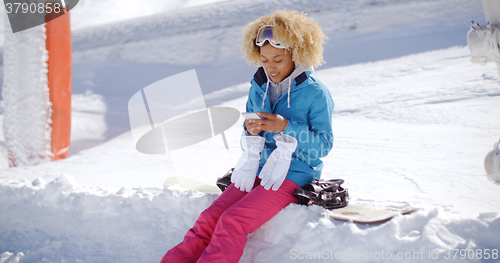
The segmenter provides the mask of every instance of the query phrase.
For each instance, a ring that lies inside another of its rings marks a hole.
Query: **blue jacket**
[[[310,76],[311,72],[306,71],[295,78],[290,87],[290,107],[288,107],[288,93],[283,94],[271,108],[271,106],[269,94],[265,96],[267,81],[267,77],[263,68],[261,66],[255,74],[251,82],[246,108],[246,112],[256,112],[260,111],[275,114],[279,114],[288,120],[288,124],[283,133],[295,137],[298,142],[296,150],[293,154],[289,171],[286,178],[301,186],[310,182],[315,179],[319,179],[323,167],[323,163],[320,158],[325,157],[330,151],[333,144],[332,117],[334,104],[329,91],[324,84]],[[269,156],[276,146],[273,136],[278,133],[263,131],[259,135],[265,137],[266,141],[264,148],[261,154],[258,174]],[[264,98],[264,107],[262,108]]]

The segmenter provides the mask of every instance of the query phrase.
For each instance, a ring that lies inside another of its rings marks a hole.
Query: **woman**
[[[319,179],[323,164],[319,158],[325,157],[332,148],[333,140],[331,121],[334,104],[327,88],[320,82],[310,76],[315,66],[319,66],[323,61],[322,53],[325,36],[318,25],[304,14],[293,11],[277,11],[270,15],[262,17],[249,24],[243,31],[242,49],[247,61],[260,66],[252,79],[246,108],[247,112],[257,112],[263,119],[245,120],[241,144],[244,152],[236,165],[231,178],[232,183],[211,206],[201,213],[194,226],[188,232],[182,242],[166,253],[161,262],[238,262],[242,254],[248,235],[270,219],[286,206],[297,201],[293,194],[294,190],[315,179]]]

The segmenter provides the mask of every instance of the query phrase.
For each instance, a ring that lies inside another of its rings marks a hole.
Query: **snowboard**
[[[325,212],[320,213],[320,215],[328,216],[334,219],[338,220],[347,221],[351,221],[355,223],[364,224],[380,224],[388,221],[394,217],[398,215],[407,215],[415,212],[421,209],[417,208],[409,208],[401,210],[397,210],[383,207],[379,207],[363,205],[354,204],[350,204],[345,207],[336,209],[328,210]]]
[[[380,224],[388,221],[398,215],[408,215],[420,210],[421,209],[412,207],[405,209],[399,210],[382,207],[371,206],[358,204],[348,204],[346,207],[328,210],[324,212],[320,213],[320,215],[330,217],[337,220],[350,221],[360,224]],[[187,189],[195,189],[201,192],[212,194],[221,194],[221,188],[192,179],[184,177],[171,177],[164,181],[163,185],[166,186],[175,184]]]
[[[188,178],[184,177],[170,177],[164,181],[163,185],[166,186],[174,184],[176,184],[184,188],[193,189],[195,189],[201,192],[212,194],[221,194],[221,190],[217,187],[212,185],[207,184],[203,182]]]

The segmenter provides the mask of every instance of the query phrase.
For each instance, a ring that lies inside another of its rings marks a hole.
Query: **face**
[[[278,49],[269,44],[260,47],[261,63],[267,73],[271,79],[274,83],[278,83],[282,81],[292,73],[295,67],[290,54],[283,49]]]

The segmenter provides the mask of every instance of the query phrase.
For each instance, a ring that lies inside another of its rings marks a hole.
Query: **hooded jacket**
[[[291,83],[286,83],[289,87],[289,91],[285,93],[271,106],[271,97],[269,93],[269,81],[264,69],[260,66],[251,82],[246,108],[246,112],[256,112],[260,111],[280,115],[288,120],[288,124],[283,133],[295,137],[298,141],[296,150],[292,155],[290,167],[286,178],[301,186],[319,178],[324,164],[320,159],[329,153],[333,145],[332,118],[334,104],[329,91],[324,84],[310,76],[311,71],[305,71],[295,77]],[[267,159],[276,146],[273,136],[278,133],[263,131],[258,135],[265,138],[266,142],[260,158],[258,174],[264,165]]]
[[[271,81],[269,81],[269,76],[266,71],[265,73],[268,80],[269,86],[269,90],[270,88],[269,94],[271,98],[271,106],[273,106],[277,100],[291,88],[291,85],[294,79],[302,73],[306,71],[310,71],[311,75],[314,70],[313,66],[306,69],[301,68],[303,67],[296,67],[290,75],[277,84]],[[289,101],[287,97],[288,104],[290,106]]]

